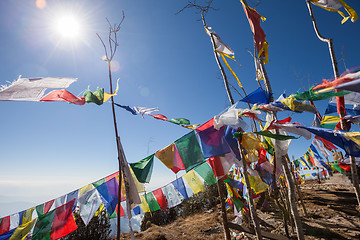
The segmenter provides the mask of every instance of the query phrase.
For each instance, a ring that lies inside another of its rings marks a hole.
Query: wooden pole
[[[262,239],[262,235],[257,215],[256,210],[253,199],[251,185],[250,187],[250,182],[248,176],[247,169],[247,165],[245,157],[244,151],[241,145],[241,139],[239,140],[238,138],[238,147],[241,153],[242,161],[243,176],[244,176],[246,186],[248,195],[248,199],[247,199],[249,206],[251,217],[253,221],[255,231],[257,238],[258,239]]]
[[[339,77],[339,72],[336,58],[333,45],[333,41],[332,39],[324,38],[319,32],[316,21],[315,17],[314,17],[311,4],[309,0],[306,0],[306,1],[310,16],[312,20],[313,26],[316,34],[319,39],[320,40],[327,43],[329,50],[335,79]],[[357,171],[355,157],[351,156],[350,155],[351,165],[352,181],[354,189],[357,199],[359,207],[360,207],[360,191]],[[345,102],[343,97],[336,97],[337,101],[338,109],[340,110],[339,112],[341,128],[344,132],[349,130],[344,119],[345,114],[344,109],[344,108],[338,106],[344,106]]]

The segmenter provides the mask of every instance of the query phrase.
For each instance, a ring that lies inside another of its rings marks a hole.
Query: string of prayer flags
[[[354,9],[349,6],[344,0],[310,0],[313,4],[322,8],[328,11],[335,11],[339,13],[343,18],[341,22],[342,24],[344,23],[350,18],[352,22],[355,22],[358,18],[358,16]],[[344,13],[338,9],[342,8],[343,6],[348,13],[350,15],[346,17]]]
[[[64,89],[60,89],[62,90],[54,90],[47,94],[39,100],[48,102],[53,101],[63,101],[71,103],[78,105],[84,105],[85,103],[85,99],[82,97],[78,97],[76,96]]]
[[[338,146],[343,149],[346,153],[352,156],[359,157],[360,157],[360,149],[359,142],[357,141],[359,134],[359,132],[346,132],[321,128],[312,127],[298,126],[302,128],[303,128],[324,139]]]
[[[140,183],[149,183],[151,178],[151,175],[153,170],[153,166],[154,154],[151,155],[139,161],[134,163],[130,163],[131,168],[133,171],[137,179]]]
[[[259,14],[256,10],[248,6],[241,0],[242,5],[248,20],[254,37],[254,42],[257,50],[258,56],[256,57],[260,57],[260,56],[264,57],[264,63],[268,63],[268,47],[269,45],[265,39],[266,36],[263,30],[260,26],[260,19],[264,21],[267,19],[265,18]]]
[[[65,88],[70,87],[68,86],[77,80],[74,78],[58,78],[54,77],[32,78],[23,78],[22,79],[20,75],[19,78],[8,86],[4,86],[0,88],[0,101],[39,101],[44,94],[45,90],[48,89],[61,88]]]
[[[203,162],[204,162],[204,157],[200,146],[195,133],[196,132],[192,131],[190,132],[179,139],[175,141],[176,148],[182,160],[185,167],[186,172],[190,171],[192,169]]]
[[[260,87],[253,92],[247,95],[247,96],[240,100],[240,101],[252,104],[268,104],[269,102],[270,97],[272,94],[264,90]]]
[[[173,143],[168,146],[156,152],[155,155],[160,161],[164,163],[165,166],[172,170],[175,174],[179,171],[181,170],[185,170],[185,167],[181,158],[176,148],[176,145]]]

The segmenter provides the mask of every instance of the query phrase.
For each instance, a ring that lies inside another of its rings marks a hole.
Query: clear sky
[[[113,23],[120,23],[123,10],[126,16],[119,33],[119,46],[114,62],[113,79],[119,78],[119,92],[115,99],[118,104],[145,107],[160,107],[159,113],[171,118],[188,118],[192,124],[205,122],[230,105],[214,57],[210,40],[202,26],[199,14],[193,9],[189,9],[180,14],[175,15],[188,1],[143,0],[131,1],[90,0],[66,1],[48,0],[43,8],[36,7],[35,0],[17,0],[13,1],[0,1],[0,84],[4,85],[19,77],[73,77],[79,79],[66,90],[78,95],[88,88],[92,90],[102,86],[109,92],[107,65],[101,58],[104,54],[104,49],[96,35],[98,33],[105,38],[108,32],[106,17]],[[1,101],[0,106],[1,111],[0,158],[0,217],[15,213],[58,197],[118,171],[116,148],[110,104],[77,106],[62,102],[11,102]],[[268,19],[262,23],[269,45],[269,62],[266,66],[275,97],[286,91],[287,95],[305,90],[324,79],[331,79],[333,75],[327,44],[318,40],[313,29],[305,1],[274,1],[263,1],[255,9]],[[235,56],[240,65],[230,63],[248,93],[257,89],[253,60],[248,51],[253,49],[252,34],[240,2],[235,0],[221,1],[215,0],[213,6],[218,10],[207,13],[206,21],[235,52]],[[119,133],[129,162],[139,161],[189,132],[186,128],[148,117],[134,116],[121,108],[116,108]],[[354,23],[349,21],[341,25],[341,15],[313,6],[322,36],[333,38],[340,71],[360,66],[360,20]],[[56,31],[55,24],[62,14],[75,14],[82,33],[71,40],[62,38]],[[175,174],[156,159],[152,179],[146,187],[149,191],[160,187],[175,179]],[[300,139],[293,141],[288,155],[298,157],[305,153],[311,142]],[[280,114],[281,119],[291,115],[296,121],[309,126],[314,116],[310,113],[294,114],[288,112]],[[360,2],[356,0],[346,1],[360,14]],[[321,114],[325,109],[327,101],[316,102]],[[236,87],[236,80],[228,73],[229,81]],[[242,98],[233,90],[235,101]],[[246,104],[239,104],[241,108],[246,108]]]

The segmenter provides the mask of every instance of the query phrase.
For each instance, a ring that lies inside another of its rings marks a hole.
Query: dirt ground
[[[348,180],[343,176],[336,175],[333,177],[320,183],[314,181],[301,185],[301,191],[304,199],[307,216],[305,216],[303,208],[299,204],[298,206],[306,239],[360,239],[360,213],[352,186]],[[135,234],[136,239],[160,240],[191,239],[224,239],[221,217],[220,207],[218,207],[206,212],[195,214],[186,218],[180,218],[176,221],[170,224],[163,226],[159,226],[153,225],[145,231]],[[286,236],[280,211],[270,205],[267,210],[257,210],[261,223],[261,229],[265,231]],[[247,233],[242,233],[242,239],[255,239],[255,236]],[[289,230],[291,239],[296,239],[296,233],[290,225]],[[230,222],[234,220],[234,215],[229,211],[227,215]],[[121,239],[130,239],[128,234],[123,234]],[[232,234],[240,234],[240,232],[231,229]],[[247,227],[247,220],[242,223]]]

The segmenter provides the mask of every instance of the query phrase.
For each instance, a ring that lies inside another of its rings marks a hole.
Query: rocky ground
[[[336,175],[328,180],[319,183],[314,181],[301,185],[301,190],[304,200],[307,216],[306,217],[302,207],[297,205],[300,213],[306,239],[360,239],[360,213],[352,185],[345,176],[340,175]],[[145,231],[135,234],[136,239],[214,239],[223,239],[224,237],[222,226],[220,208],[219,206],[209,211],[196,214],[186,218],[180,218],[176,221],[170,224],[163,226],[159,226],[153,225]],[[281,214],[271,203],[267,209],[257,210],[261,223],[261,229],[268,232],[281,235],[286,236]],[[231,230],[233,236],[238,235],[238,239],[249,239],[255,239],[254,235]],[[289,226],[290,239],[296,239],[295,231]],[[234,220],[234,215],[228,211],[228,217],[230,221]],[[121,239],[130,239],[128,234],[123,234]],[[247,226],[248,220],[244,218],[243,225]]]

